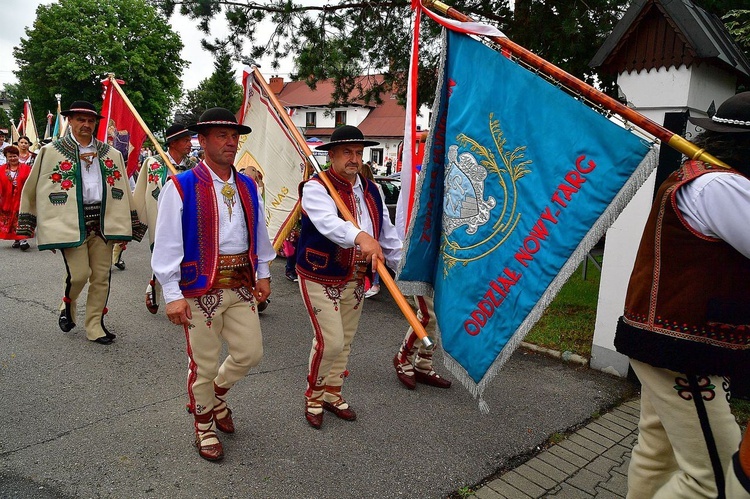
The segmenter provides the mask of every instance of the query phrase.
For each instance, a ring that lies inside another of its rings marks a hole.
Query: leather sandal
[[[215,407],[213,411],[213,416],[217,429],[224,433],[235,433],[235,428],[234,423],[232,417],[232,411],[227,407],[225,401],[222,407],[218,409]],[[220,418],[218,414],[223,412],[226,411],[226,415]]]
[[[412,365],[410,363],[402,364],[399,360],[399,356],[398,354],[394,357],[393,362],[394,368],[395,368],[397,377],[401,383],[409,389],[414,390],[416,386],[416,382]]]
[[[354,410],[349,407],[347,403],[343,398],[339,398],[336,402],[332,403],[323,400],[322,407],[326,410],[332,412],[339,418],[348,421],[352,421],[356,420],[356,414]],[[347,408],[341,408],[342,405],[347,405]]]
[[[315,402],[307,401],[306,404],[305,417],[310,426],[316,429],[320,429],[322,427],[323,415],[322,406],[319,402]],[[317,413],[310,412],[310,408],[321,408],[321,412]]]
[[[201,431],[196,430],[195,444],[201,457],[210,461],[216,461],[221,460],[224,456],[223,447],[216,434],[213,430]]]
[[[450,388],[452,381],[443,378],[439,375],[433,370],[427,372],[423,372],[417,369],[416,368],[414,372],[415,376],[415,381],[419,383],[440,388]]]

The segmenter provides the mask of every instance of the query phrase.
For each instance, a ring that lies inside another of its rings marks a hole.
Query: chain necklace
[[[361,199],[360,198],[357,193],[353,193],[355,200],[357,215],[358,222],[359,221],[361,221],[362,215]]]
[[[235,205],[235,201],[234,197],[236,192],[232,185],[226,182],[220,192],[224,198],[224,202],[228,209],[229,215],[229,221],[231,222],[233,207]]]

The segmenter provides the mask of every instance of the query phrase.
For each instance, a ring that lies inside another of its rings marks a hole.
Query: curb
[[[533,344],[525,342],[521,342],[521,346],[526,349],[549,356],[554,358],[558,358],[566,362],[572,363],[588,367],[590,360],[579,355],[568,351],[562,352]]]

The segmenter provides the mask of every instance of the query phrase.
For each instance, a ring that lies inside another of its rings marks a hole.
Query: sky
[[[15,66],[15,60],[12,54],[13,47],[19,45],[21,37],[26,38],[25,28],[32,26],[36,16],[37,5],[54,3],[55,0],[0,0],[4,19],[3,27],[0,31],[0,89],[7,83],[14,83],[18,81],[13,73]],[[196,22],[178,14],[174,14],[170,21],[174,31],[181,35],[184,46],[182,53],[182,58],[190,62],[183,74],[183,88],[188,89],[193,89],[204,79],[210,76],[213,71],[213,59],[211,55],[200,47],[200,33],[196,28]],[[270,72],[270,59],[260,61],[261,71],[267,78],[274,74],[287,77],[292,68],[292,61],[282,61],[281,72]],[[220,21],[213,21],[212,28],[218,36],[226,35],[226,30]],[[243,70],[241,64],[237,63],[235,66],[238,83]],[[196,36],[184,36],[189,33],[196,33]]]

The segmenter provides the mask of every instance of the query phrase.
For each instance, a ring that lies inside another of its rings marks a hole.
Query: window
[[[341,126],[346,125],[346,111],[336,111],[335,114],[335,126],[337,127]]]
[[[376,165],[381,165],[383,161],[383,148],[373,148],[370,150],[371,154],[371,161]]]
[[[306,127],[316,127],[316,112],[306,112]]]

